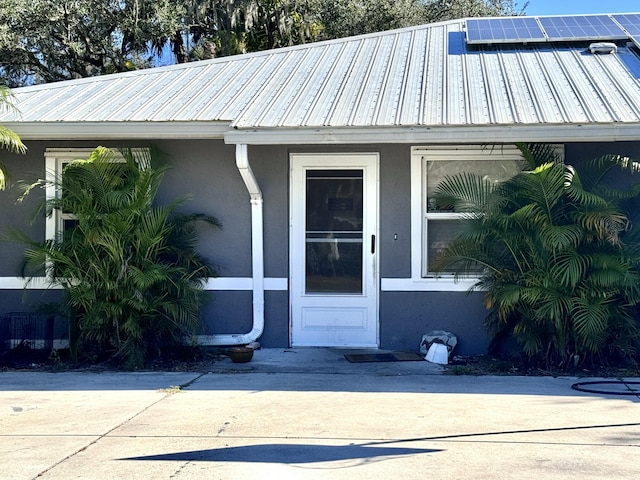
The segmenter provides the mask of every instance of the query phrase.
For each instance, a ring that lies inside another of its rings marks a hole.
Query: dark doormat
[[[419,361],[423,361],[425,359],[414,352],[392,352],[390,353],[382,353],[360,354],[344,354],[345,358],[351,363],[385,362]]]

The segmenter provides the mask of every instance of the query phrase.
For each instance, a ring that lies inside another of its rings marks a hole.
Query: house
[[[479,172],[497,180],[513,175],[518,156],[513,142],[539,142],[557,144],[568,161],[611,152],[640,157],[640,14],[552,17],[526,17],[458,20],[194,63],[21,88],[14,91],[21,116],[3,112],[0,122],[17,132],[30,149],[26,156],[1,153],[14,178],[31,180],[60,169],[65,162],[85,157],[94,146],[159,146],[174,166],[162,187],[165,200],[187,193],[193,196],[188,208],[218,216],[224,225],[222,231],[202,232],[201,251],[222,268],[221,276],[207,282],[216,299],[203,310],[208,332],[200,340],[215,345],[246,343],[258,338],[267,347],[329,346],[416,349],[424,333],[440,328],[457,334],[459,353],[482,353],[488,345],[481,292],[467,293],[473,279],[456,282],[446,274],[436,278],[429,270],[429,262],[453,236],[460,214],[434,210],[429,195],[443,176],[462,170]],[[35,283],[23,292],[20,246],[6,243],[0,252],[0,310],[12,311],[60,294]],[[1,192],[0,228],[26,227],[35,199],[15,205],[16,190]],[[61,218],[48,218],[27,226],[33,238],[50,237],[61,227]]]

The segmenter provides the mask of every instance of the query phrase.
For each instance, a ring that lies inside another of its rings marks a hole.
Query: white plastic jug
[[[448,349],[446,345],[439,343],[433,343],[429,348],[426,356],[426,360],[433,363],[444,364],[448,364]]]

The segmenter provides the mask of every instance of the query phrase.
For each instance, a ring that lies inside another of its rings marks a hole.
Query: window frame
[[[60,198],[62,192],[58,182],[61,178],[64,167],[69,164],[78,161],[87,160],[95,150],[96,146],[92,148],[80,147],[78,148],[47,148],[45,151],[45,170],[46,186],[45,197],[47,201]],[[62,212],[56,209],[51,214],[46,217],[45,228],[45,240],[52,240],[59,237],[63,232],[64,220],[75,220],[75,215]],[[139,159],[144,158],[143,154],[149,154],[150,148],[131,148],[132,153]],[[117,149],[112,149],[116,154],[113,159],[114,162],[124,162],[125,160]],[[143,162],[143,168],[147,167]]]
[[[434,161],[459,160],[463,161],[473,157],[479,161],[502,159],[507,161],[522,160],[522,154],[514,144],[491,144],[483,145],[476,144],[472,145],[435,145],[415,146],[411,147],[411,279],[414,284],[425,286],[427,290],[459,291],[466,290],[477,281],[477,277],[470,275],[454,281],[454,274],[441,274],[437,276],[428,270],[428,252],[429,248],[428,235],[428,223],[440,220],[454,220],[463,218],[464,214],[455,212],[429,212],[427,206],[427,162]],[[564,145],[555,146],[562,159],[564,151]]]
[[[435,274],[428,269],[431,261],[429,257],[429,225],[432,222],[458,220],[464,219],[464,214],[457,212],[437,212],[429,211],[428,204],[428,163],[433,162],[467,161],[480,162],[523,162],[523,156],[515,145],[466,145],[462,146],[438,146],[416,147],[413,153],[420,154],[421,158],[422,182],[421,202],[422,208],[422,255],[421,278],[435,278]],[[437,276],[453,276],[453,274],[442,273]],[[476,278],[475,274],[468,277]]]
[[[77,161],[86,160],[96,148],[49,148],[45,150],[46,188],[45,196],[47,201],[60,198],[62,191],[58,186],[57,182],[61,177],[64,167],[68,164]],[[52,240],[62,235],[64,220],[72,220],[74,216],[68,213],[64,213],[56,209],[51,214],[46,217],[45,234],[45,240]]]

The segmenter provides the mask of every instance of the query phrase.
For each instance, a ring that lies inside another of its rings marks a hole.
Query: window
[[[46,198],[49,199],[58,198],[62,193],[54,184],[56,180],[61,178],[62,173],[65,166],[74,161],[88,159],[94,149],[76,148],[71,149],[47,149],[45,152],[45,160],[47,185]],[[46,228],[46,239],[52,239],[64,231],[66,225],[68,227],[75,225],[75,220],[72,214],[58,211],[54,211],[51,216],[47,217]]]
[[[88,159],[94,150],[93,148],[74,148],[62,149],[53,148],[45,150],[45,160],[47,187],[46,194],[47,199],[59,198],[63,193],[60,189],[55,186],[61,178],[64,168],[69,164],[75,161]],[[47,218],[46,225],[46,239],[52,239],[59,235],[64,231],[75,226],[77,222],[74,215],[68,212],[55,211]],[[148,149],[133,149],[133,152],[140,163],[143,167],[147,165],[148,159]],[[117,156],[115,161],[125,161],[121,156],[119,160]]]
[[[485,178],[496,183],[510,178],[522,170],[523,161],[520,151],[513,145],[492,145],[476,146],[448,146],[416,147],[412,148],[412,163],[419,167],[421,172],[421,181],[420,188],[421,196],[420,211],[421,225],[420,277],[435,277],[429,266],[441,251],[452,241],[458,231],[462,214],[451,210],[438,210],[432,197],[437,186],[446,176],[453,176],[463,172],[481,175]]]

